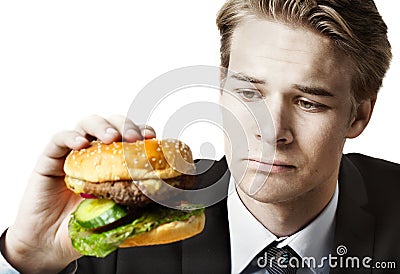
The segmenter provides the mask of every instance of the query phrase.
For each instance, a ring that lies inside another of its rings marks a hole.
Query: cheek
[[[257,125],[253,116],[243,102],[239,102],[233,96],[229,95],[221,96],[220,100],[223,122],[225,146],[225,153],[228,163],[228,164],[233,176],[238,182],[242,180],[246,170],[246,163],[243,159],[249,157],[249,149],[254,146],[255,136],[254,131]]]
[[[345,140],[347,125],[346,127],[346,122],[334,115],[331,116],[323,117],[311,120],[307,123],[298,124],[303,126],[296,128],[297,141],[302,154],[306,156],[308,162],[314,162],[314,166],[320,167],[337,161],[341,157]]]
[[[252,114],[243,102],[239,101],[232,96],[226,95],[221,98],[220,102],[222,114],[223,124],[225,139],[225,146],[226,150],[231,151],[237,152],[238,149],[242,152],[247,152],[247,149],[254,138],[254,130],[257,126],[257,122]]]

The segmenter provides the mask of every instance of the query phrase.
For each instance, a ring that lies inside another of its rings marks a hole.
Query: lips
[[[271,161],[267,160],[258,160],[250,158],[248,160],[247,158],[248,164],[248,168],[256,169],[257,171],[271,173],[281,173],[291,171],[297,168],[293,165],[287,163],[287,162],[276,160]]]

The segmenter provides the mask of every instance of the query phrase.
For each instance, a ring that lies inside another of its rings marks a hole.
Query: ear
[[[369,122],[375,105],[376,100],[376,96],[375,98],[363,100],[358,106],[356,112],[349,125],[349,128],[348,133],[346,137],[349,138],[354,138],[360,135],[364,130]]]

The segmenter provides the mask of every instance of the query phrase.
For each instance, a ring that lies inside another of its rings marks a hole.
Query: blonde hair
[[[234,31],[240,22],[251,16],[261,16],[294,26],[304,27],[314,30],[332,40],[334,46],[347,56],[352,61],[355,71],[352,81],[353,101],[358,102],[365,99],[375,98],[382,84],[382,81],[389,67],[392,56],[390,44],[387,37],[387,27],[372,0],[243,0],[228,0],[218,13],[217,22],[221,37],[221,46],[220,50],[221,60],[221,67],[225,68],[229,67],[231,39]]]

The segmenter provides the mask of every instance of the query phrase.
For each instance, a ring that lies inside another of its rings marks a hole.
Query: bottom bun
[[[126,247],[141,246],[157,245],[166,244],[186,239],[194,236],[200,233],[204,229],[205,223],[205,215],[203,212],[202,214],[195,216],[190,217],[187,221],[176,221],[164,224],[157,227],[147,232],[132,236],[126,239],[119,247],[126,248]]]

